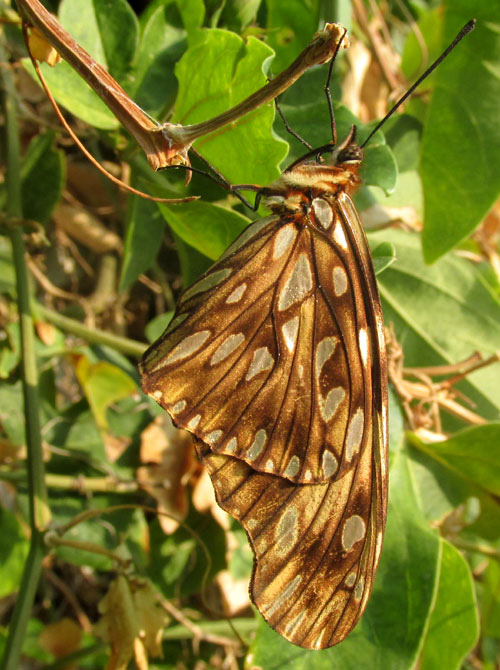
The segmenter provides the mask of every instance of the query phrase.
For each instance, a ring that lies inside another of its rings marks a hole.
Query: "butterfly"
[[[367,605],[381,551],[387,505],[387,377],[382,313],[369,247],[351,196],[360,181],[357,172],[363,156],[352,129],[345,141],[336,148],[329,163],[307,158],[296,162],[260,193],[272,215],[249,225],[220,259],[181,296],[172,321],[161,338],[145,354],[140,365],[143,389],[167,410],[177,426],[192,432],[198,453],[210,473],[219,505],[242,523],[249,537],[256,559],[249,593],[267,622],[289,641],[306,648],[319,649],[337,644],[351,631]]]

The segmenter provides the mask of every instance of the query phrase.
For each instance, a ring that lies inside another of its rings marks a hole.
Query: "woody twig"
[[[38,0],[17,0],[17,4],[25,22],[34,27],[87,82],[134,137],[145,153],[152,168],[156,170],[172,165],[189,165],[188,152],[195,140],[232,122],[280,95],[311,66],[328,62],[340,48],[347,48],[348,42],[345,29],[339,24],[326,24],[324,29],[315,34],[311,42],[301,53],[290,66],[259,90],[231,109],[205,122],[185,126],[169,123],[160,124],[154,120],[132,100],[114,78],[85,51],[44,7]]]

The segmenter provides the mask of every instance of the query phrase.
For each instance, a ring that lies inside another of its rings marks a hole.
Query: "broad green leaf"
[[[309,44],[319,26],[318,0],[288,0],[284,2],[277,0],[266,0],[268,37],[270,46],[276,50],[277,57],[273,64],[273,70],[276,75],[294,61],[299,52]]]
[[[262,622],[247,661],[264,668],[299,670],[397,670],[412,667],[419,651],[431,613],[439,576],[440,542],[438,536],[430,530],[419,508],[406,453],[402,451],[394,455],[390,476],[389,515],[381,560],[372,595],[364,615],[355,630],[339,645],[325,651],[305,651],[287,642]]]
[[[196,280],[212,265],[213,261],[205,255],[186,242],[174,233],[174,238],[180,263],[183,288],[187,288]]]
[[[71,35],[93,58],[116,78],[121,79],[128,68],[135,51],[137,39],[137,22],[126,0],[95,0],[83,3],[79,0],[63,0],[59,12],[59,19],[62,25]],[[119,127],[119,123],[106,106],[78,74],[66,62],[62,62],[53,69],[45,64],[41,65],[44,76],[56,100],[71,113],[97,128],[110,130]],[[31,64],[25,65],[35,78]]]
[[[180,528],[170,536],[165,535],[156,520],[150,525],[151,533],[150,576],[161,591],[167,598],[189,595],[201,591],[219,571],[226,567],[225,553],[226,549],[225,533],[218,523],[210,516],[202,516],[192,508],[188,517]]]
[[[500,563],[496,560],[490,560],[486,569],[481,576],[481,583],[482,587],[480,600],[481,608],[482,630],[485,636],[491,635],[498,638],[500,629],[500,600],[499,596],[500,590]]]
[[[175,70],[179,83],[179,91],[173,120],[184,125],[204,121],[227,110],[266,84],[265,65],[274,53],[269,47],[251,36],[245,44],[236,34],[220,30],[204,30],[195,45],[189,48],[177,65]],[[275,108],[269,104],[252,111],[243,117],[211,134],[200,138],[195,144],[195,148],[231,182],[235,184],[247,183],[268,184],[279,176],[278,166],[286,153],[286,144],[271,134]]]
[[[139,275],[148,271],[155,261],[162,242],[165,224],[164,219],[161,215],[156,203],[139,197],[129,198],[127,214],[125,240],[119,290],[120,292],[128,290],[137,279]]]
[[[396,261],[396,252],[394,246],[389,242],[381,242],[372,252],[372,257],[376,275],[378,275],[391,265]]]
[[[137,18],[129,3],[123,0],[92,0],[97,29],[101,39],[104,56],[110,73],[120,83],[125,77],[135,56],[138,43],[138,33],[139,27]],[[78,21],[75,10],[79,7],[81,12],[81,3],[71,0],[73,6],[69,6],[69,0],[64,0],[60,13],[60,19],[68,24]]]
[[[15,515],[9,510],[2,507],[0,510],[0,526],[2,530],[0,534],[0,598],[10,595],[18,591],[23,573],[25,561],[27,557],[29,546],[28,540],[22,528]]]
[[[98,427],[102,430],[106,430],[108,425],[106,411],[110,404],[127,397],[137,391],[137,386],[130,376],[115,365],[102,361],[92,364],[85,355],[75,356],[75,371],[90,406]]]
[[[14,268],[12,260],[11,240],[4,236],[0,236],[0,294],[8,294],[12,296],[15,295],[16,288],[15,287],[15,279]]]
[[[103,547],[116,553],[123,558],[134,558],[139,560],[139,565],[145,561],[144,551],[140,551],[137,542],[138,535],[145,532],[143,513],[139,510],[122,509],[115,512],[111,515],[105,514],[90,517],[74,526],[63,535],[64,539],[70,542],[86,543]],[[53,515],[54,523],[62,526],[72,520],[79,514],[88,510],[105,509],[110,506],[122,502],[119,498],[115,497],[111,498],[103,495],[93,495],[90,506],[86,498],[69,493],[56,495],[51,502],[51,510]],[[111,570],[116,566],[108,557],[91,550],[85,551],[81,547],[59,546],[54,550],[58,557],[75,565],[88,566],[98,570]],[[124,498],[123,502],[129,502]]]
[[[179,60],[187,45],[186,34],[176,2],[172,0],[158,7],[152,14],[146,24],[141,37],[133,72],[134,88],[134,100],[144,109],[157,118],[161,117],[165,111],[170,109],[174,102],[177,89],[177,82],[174,72],[175,63]]]
[[[471,12],[477,19],[477,26],[439,67],[435,76],[435,87],[426,123],[422,146],[421,170],[425,202],[425,226],[423,240],[425,257],[430,263],[461,242],[472,232],[494,203],[500,192],[500,132],[496,102],[500,97],[500,7],[499,3],[475,2],[473,9],[469,0],[449,1],[446,14],[443,44],[447,44],[462,25],[471,18]]]
[[[457,433],[446,441],[429,444],[421,442],[419,446],[435,459],[447,467],[463,476],[467,480],[476,484],[486,491],[496,496],[500,496],[500,423],[492,423],[484,425],[465,429]]]
[[[449,255],[430,267],[425,265],[421,253],[418,236],[396,230],[387,230],[370,234],[370,242],[375,246],[378,240],[392,242],[396,249],[397,261],[380,275],[379,285],[383,302],[385,322],[394,324],[396,333],[405,353],[405,366],[425,366],[464,361],[477,350],[486,356],[500,350],[500,300],[490,290],[472,263],[455,255]],[[500,378],[497,365],[491,365],[470,375],[459,387],[477,403],[476,412],[496,419],[500,406]]]
[[[97,427],[94,416],[88,409],[86,403],[80,402],[70,406],[60,413],[58,420],[51,423],[44,436],[48,444],[64,449],[69,451],[69,458],[61,461],[60,467],[65,471],[74,472],[77,461],[98,469],[102,468],[103,464],[107,464],[107,457],[102,437]]]
[[[202,26],[205,15],[205,6],[203,0],[176,0],[180,12],[183,18],[184,25],[189,36],[197,31]]]
[[[442,549],[439,582],[436,601],[433,609],[418,666],[420,670],[458,670],[466,656],[473,648],[477,641],[479,623],[473,582],[470,568],[461,553],[445,540],[441,539]]]
[[[163,333],[166,329],[172,318],[174,313],[173,311],[169,311],[158,315],[148,323],[145,329],[145,333],[150,343],[155,342]]]
[[[209,258],[215,260],[222,254],[229,245],[243,230],[249,223],[248,219],[234,211],[209,203],[201,201],[197,201],[178,205],[167,205],[161,202],[158,205],[166,221],[179,237]]]
[[[411,441],[417,448],[409,447],[411,462],[412,478],[416,487],[419,504],[429,522],[440,523],[453,512],[457,516],[456,509],[461,510],[456,522],[463,525],[462,536],[472,542],[493,541],[497,540],[500,526],[500,507],[494,496],[486,493],[480,484],[476,484],[468,477],[449,467],[443,460],[436,460],[432,445],[423,445],[415,435],[410,435]]]
[[[60,198],[65,178],[65,165],[64,154],[53,147],[55,136],[54,131],[50,131],[33,138],[24,157],[21,170],[22,186],[23,215],[25,219],[31,219],[43,223],[47,221]]]

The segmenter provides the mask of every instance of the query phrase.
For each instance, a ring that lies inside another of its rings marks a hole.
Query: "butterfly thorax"
[[[291,213],[307,213],[315,199],[322,198],[332,203],[340,192],[350,194],[358,187],[361,181],[358,171],[363,155],[362,149],[357,144],[354,139],[355,131],[353,130],[346,139],[333,153],[332,163],[313,161],[305,161],[294,164],[282,173],[281,177],[263,190],[264,204],[274,213],[280,214]]]

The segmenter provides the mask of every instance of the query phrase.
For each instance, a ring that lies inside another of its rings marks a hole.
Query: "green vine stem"
[[[4,670],[18,670],[20,656],[27,626],[39,581],[44,553],[43,534],[50,520],[50,515],[44,478],[39,412],[37,367],[34,346],[34,332],[30,309],[31,302],[22,228],[14,222],[9,231],[11,240],[16,278],[17,298],[21,332],[22,370],[26,443],[28,452],[27,461],[31,535],[30,548],[10,625],[4,653],[0,668]],[[6,183],[7,199],[7,222],[22,220],[21,182],[20,175],[20,150],[17,121],[16,92],[10,68],[5,64],[1,69],[1,106],[5,120],[4,141],[7,163]],[[7,65],[8,58],[0,41],[0,61]]]
[[[89,328],[82,323],[74,319],[64,316],[37,303],[33,305],[34,313],[41,319],[45,320],[64,331],[83,338],[90,344],[100,344],[109,346],[121,352],[126,355],[129,355],[140,358],[146,349],[146,345],[131,339],[119,336],[103,331]]]

